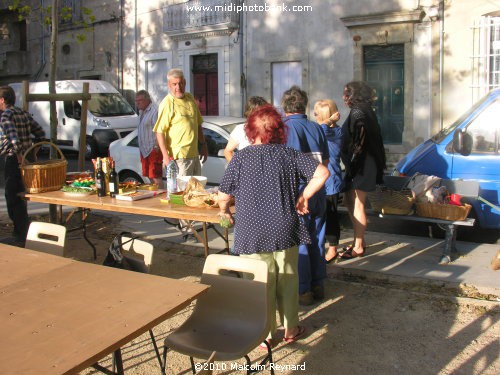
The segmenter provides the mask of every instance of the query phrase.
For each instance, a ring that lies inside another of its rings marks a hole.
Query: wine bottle
[[[96,179],[95,184],[96,182],[97,193],[98,197],[105,197],[106,195],[106,183],[105,174],[102,168],[102,162],[100,158],[97,158],[97,162]]]
[[[116,173],[115,166],[115,162],[111,160],[111,170],[109,176],[109,191],[111,198],[115,197],[118,193],[119,189],[119,183],[118,174]]]

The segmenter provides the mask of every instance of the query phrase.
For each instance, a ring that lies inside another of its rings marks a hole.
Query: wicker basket
[[[471,209],[471,205],[467,204],[460,206],[447,204],[427,203],[417,203],[416,208],[416,212],[418,216],[454,221],[459,220],[465,220],[467,217]]]
[[[21,171],[24,184],[27,193],[38,193],[57,190],[61,189],[65,182],[67,169],[67,161],[59,148],[51,142],[44,141],[35,144],[28,149],[23,155],[21,163]],[[55,159],[43,161],[29,162],[25,159],[31,150],[45,144],[52,146],[59,152],[60,159]]]
[[[413,212],[414,201],[412,195],[411,190],[407,189],[398,191],[378,186],[376,191],[368,193],[368,198],[371,206],[374,211],[381,212],[387,214],[394,214],[407,215]]]

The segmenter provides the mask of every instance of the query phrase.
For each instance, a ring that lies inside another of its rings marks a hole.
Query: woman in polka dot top
[[[324,184],[329,175],[328,169],[309,156],[284,145],[286,141],[286,127],[282,121],[281,116],[274,107],[268,105],[255,110],[249,117],[245,126],[245,132],[251,144],[237,153],[228,165],[219,187],[219,203],[222,215],[228,218],[235,226],[234,253],[248,257],[262,259],[268,264],[270,277],[275,278],[275,282],[271,282],[270,305],[275,312],[277,305],[285,330],[284,340],[291,343],[304,335],[305,329],[298,325],[298,244],[311,242],[308,233],[298,216],[308,213],[308,201]],[[236,219],[234,219],[229,209],[230,198],[235,197]],[[272,319],[272,325],[268,340],[271,344],[277,325],[275,319]],[[300,180],[309,182],[303,191],[299,193]]]

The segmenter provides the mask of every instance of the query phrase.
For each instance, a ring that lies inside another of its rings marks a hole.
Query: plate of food
[[[61,189],[66,195],[73,196],[82,196],[94,194],[96,190],[90,187],[75,186],[71,185],[66,185]]]

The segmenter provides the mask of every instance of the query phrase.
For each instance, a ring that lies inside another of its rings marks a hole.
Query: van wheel
[[[85,157],[88,159],[92,159],[97,157],[97,147],[95,142],[92,137],[87,137],[86,146]]]
[[[144,182],[142,178],[136,173],[132,171],[121,171],[119,175],[119,181],[122,183],[130,182],[134,182],[138,184],[143,184]]]

